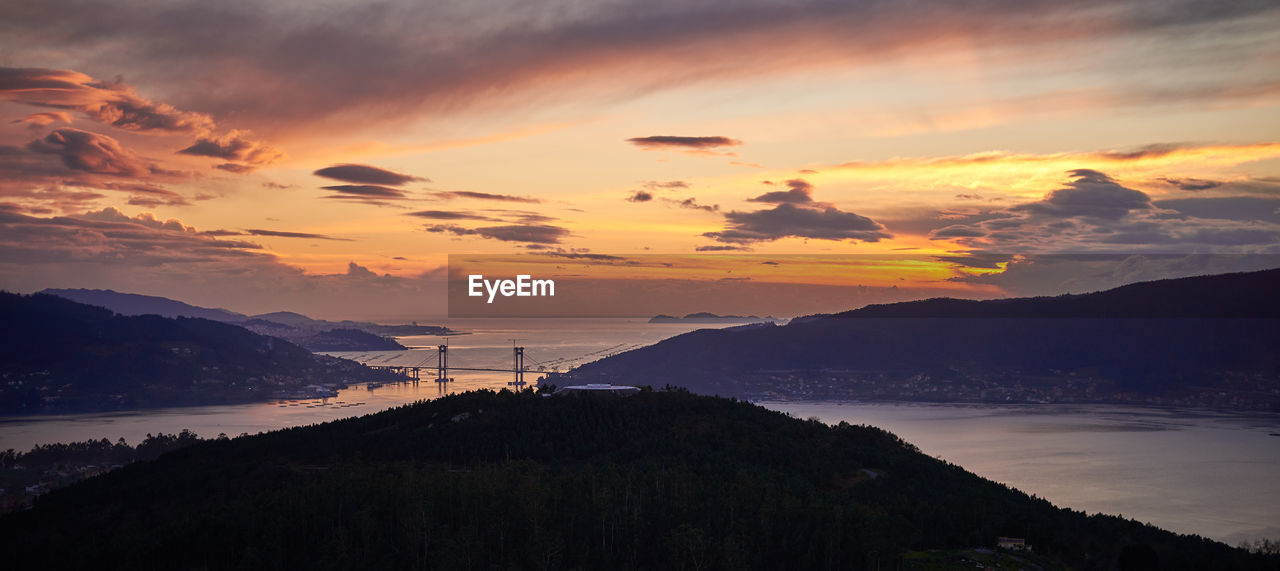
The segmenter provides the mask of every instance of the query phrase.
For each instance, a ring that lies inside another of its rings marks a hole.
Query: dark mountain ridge
[[[260,334],[275,336],[313,351],[400,350],[406,348],[387,336],[454,334],[446,326],[389,325],[345,320],[339,322],[313,319],[298,313],[283,311],[250,316],[218,308],[214,309],[201,307],[162,297],[116,292],[112,290],[72,289],[44,289],[40,293],[55,295],[82,303],[104,307],[122,315],[159,315],[165,317],[195,317],[239,325]]]
[[[1280,269],[1260,272],[1149,282],[1086,295],[985,301],[939,299],[869,307],[848,312],[797,319],[786,326],[759,325],[693,332],[581,366],[558,382],[673,383],[701,393],[769,398],[816,397],[868,399],[1000,402],[1126,402],[1270,410],[1280,406],[1276,390],[1280,385],[1280,310]]]
[[[1280,318],[1280,274],[1280,268],[1255,272],[1224,274],[1141,282],[1093,293],[1044,297],[979,300],[937,298],[888,304],[875,304],[827,316],[833,318],[911,317],[918,318]]]
[[[122,316],[104,308],[77,303],[57,296],[40,294],[26,296],[0,292],[0,315],[5,325],[0,335],[0,411],[4,414],[24,414],[269,400],[274,393],[316,385],[340,386],[359,380],[386,380],[388,376],[353,362],[312,353],[287,341],[254,333],[235,325],[199,318],[167,318],[156,315]]]

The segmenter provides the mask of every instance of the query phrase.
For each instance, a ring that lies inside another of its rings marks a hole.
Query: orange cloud
[[[137,94],[134,88],[121,82],[100,82],[85,74],[70,70],[35,68],[0,68],[0,98],[27,104],[80,111],[93,120],[127,130],[143,132],[172,132],[205,133],[214,128],[214,122],[208,115],[179,110],[168,104],[152,101]],[[59,119],[69,121],[64,114]]]

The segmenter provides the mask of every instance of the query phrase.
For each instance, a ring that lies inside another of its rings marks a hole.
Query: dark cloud
[[[702,235],[724,243],[743,244],[791,237],[834,240],[857,240],[867,242],[874,242],[892,237],[882,225],[866,217],[850,212],[845,212],[830,204],[812,201],[813,186],[802,179],[794,179],[786,182],[790,190],[767,193],[752,200],[777,204],[774,208],[747,212],[733,211],[725,213],[726,229],[715,232],[707,232]],[[770,181],[764,183],[772,185]]]
[[[108,181],[92,185],[96,188],[100,188],[108,190],[131,193],[127,204],[154,208],[158,206],[184,206],[190,204],[185,197],[178,193],[163,187],[142,183],[131,183]],[[82,183],[72,182],[68,186],[76,186]]]
[[[929,236],[933,239],[939,239],[969,237],[980,237],[985,236],[989,231],[971,226],[956,225],[952,225],[935,231]]]
[[[746,246],[724,245],[704,245],[695,247],[695,252],[709,252],[732,251],[752,251],[752,248]]]
[[[79,212],[96,207],[95,203],[106,196],[88,189],[127,192],[129,204],[151,207],[185,205],[189,202],[180,194],[157,185],[156,182],[169,182],[185,179],[187,175],[160,168],[109,136],[71,128],[55,130],[23,147],[0,146],[0,196],[15,198],[50,211]]]
[[[647,202],[653,200],[654,196],[650,193],[645,191],[634,191],[632,195],[625,199],[630,202]]]
[[[324,197],[326,198],[364,198],[387,199],[401,199],[406,198],[405,192],[398,189],[375,185],[334,185],[320,188],[341,193],[338,195]]]
[[[161,206],[181,206],[190,204],[184,198],[180,197],[176,199],[168,200],[152,196],[142,195],[133,195],[128,198],[127,204],[131,206],[140,206],[150,208],[155,208]]]
[[[493,221],[498,220],[493,217],[462,211],[425,210],[421,211],[406,213],[406,215],[430,219],[441,220],[472,220]]]
[[[113,68],[126,61],[159,92],[179,94],[185,105],[224,117],[236,112],[243,121],[288,126],[322,123],[367,127],[371,121],[390,123],[416,116],[505,103],[537,105],[565,92],[632,96],[674,86],[791,71],[880,64],[886,58],[938,50],[940,40],[963,38],[968,44],[1012,53],[1040,53],[1033,47],[1135,34],[1206,38],[1196,42],[1173,42],[1173,56],[1229,62],[1247,49],[1222,40],[1210,51],[1203,46],[1238,30],[1216,24],[1247,16],[1260,17],[1263,30],[1274,19],[1271,2],[1174,2],[1152,10],[1147,4],[1080,0],[1014,2],[1008,0],[959,5],[941,0],[902,3],[797,1],[693,5],[677,2],[568,5],[466,3],[441,11],[403,0],[393,0],[370,7],[333,2],[309,7],[305,14],[277,3],[174,1],[159,6],[142,0],[47,0],[39,2],[0,3],[0,52],[17,61],[78,57],[99,68]]]
[[[719,241],[739,244],[774,240],[791,237],[832,240],[853,240],[873,242],[892,237],[881,225],[870,219],[851,212],[845,212],[833,207],[822,209],[812,209],[784,203],[772,209],[749,212],[732,211],[725,214],[727,229],[716,232],[707,232],[702,235]]]
[[[201,231],[200,234],[216,237],[235,236],[243,236],[248,234],[246,232],[222,229],[213,230]]]
[[[0,98],[33,105],[80,111],[90,118],[125,130],[173,132],[205,133],[214,129],[214,122],[208,115],[182,111],[164,103],[151,101],[138,95],[132,87],[120,82],[102,82],[77,71],[39,68],[16,68],[0,67]],[[67,123],[65,116],[56,118]]]
[[[316,170],[313,174],[323,177],[352,183],[385,186],[402,186],[411,182],[420,181],[429,181],[429,179],[400,173],[368,165],[352,164],[338,164]]]
[[[282,154],[264,143],[250,138],[249,134],[243,131],[233,130],[220,137],[201,137],[192,145],[176,152],[181,154],[210,157],[257,166],[269,164],[281,158]],[[220,165],[218,168],[235,172],[236,166]],[[237,168],[249,168],[242,165]]]
[[[742,141],[722,136],[649,136],[632,138],[625,140],[645,150],[712,150],[724,147],[742,146]]]
[[[315,239],[335,241],[355,241],[350,239],[333,237],[321,234],[306,233],[257,229],[247,229],[246,231],[249,235],[292,238]]]
[[[111,137],[71,128],[56,129],[43,138],[30,142],[27,148],[33,152],[57,155],[67,168],[92,173],[118,176],[141,177],[152,173],[155,169],[136,154]]]
[[[1064,218],[1087,217],[1116,220],[1138,210],[1143,210],[1152,208],[1150,197],[1142,192],[1121,186],[1108,176],[1100,172],[1088,169],[1077,169],[1068,172],[1075,180],[1067,184],[1066,188],[1053,191],[1042,201],[1016,206],[1010,209],[1016,212],[1021,211],[1039,215]]]
[[[1225,182],[1211,191],[1218,195],[1242,196],[1280,197],[1280,177],[1252,177],[1243,179]]]
[[[408,307],[430,314],[442,314],[447,310],[439,301],[445,298],[443,270],[410,277],[377,275],[358,264],[350,264],[346,273],[317,276],[285,264],[256,243],[223,237],[242,233],[217,230],[202,232],[175,219],[161,220],[147,213],[129,216],[113,208],[69,216],[40,217],[24,215],[22,208],[0,208],[0,282],[20,291],[32,291],[52,286],[104,288],[135,292],[144,283],[147,291],[203,306],[226,307],[248,314],[287,309],[326,319],[394,320]]]
[[[506,202],[531,203],[539,203],[543,202],[541,199],[530,197],[469,191],[440,191],[431,193],[435,197],[447,200],[451,200],[457,198],[465,198]]]
[[[246,174],[254,171],[257,167],[253,166],[233,163],[221,163],[214,166],[214,168],[237,174]]]
[[[699,210],[707,212],[719,212],[719,205],[712,205],[700,204],[693,196],[685,199],[680,200],[663,198],[662,200],[667,203],[675,205],[681,208]]]
[[[101,263],[125,266],[149,266],[174,263],[209,263],[230,258],[273,259],[262,252],[260,245],[236,240],[222,240],[199,232],[175,219],[161,220],[148,213],[130,217],[113,207],[76,216],[42,218],[13,214],[0,215],[0,247],[6,252],[5,263],[32,264],[66,263],[73,264]]]
[[[955,198],[962,200],[981,200],[984,198],[980,195],[976,194],[956,194]]]
[[[786,191],[772,191],[747,200],[751,202],[757,202],[779,204],[783,203],[804,204],[813,202],[812,195],[813,185],[802,179],[791,179],[785,183],[790,189]],[[773,183],[766,181],[767,185]]]
[[[550,225],[511,225],[484,227],[471,229],[455,225],[446,225],[429,225],[424,228],[427,232],[440,233],[449,233],[460,236],[474,235],[502,241],[534,243],[535,244],[559,244],[561,239],[570,235],[569,229]]]
[[[648,190],[668,190],[687,189],[691,187],[687,182],[678,180],[674,181],[667,181],[663,182],[655,181],[647,181],[642,183],[642,187]]]
[[[1184,241],[1219,246],[1275,245],[1280,244],[1280,226],[1272,225],[1268,227],[1259,227],[1255,228],[1245,227],[1228,228],[1222,227],[1206,227],[1198,228],[1185,235],[1175,235],[1171,238],[1179,243]]]
[[[1181,190],[1196,192],[1212,189],[1221,186],[1224,182],[1193,178],[1177,178],[1163,177],[1158,179]]]
[[[537,213],[525,210],[499,209],[482,209],[483,212],[487,212],[506,219],[512,222],[524,224],[538,224],[556,221],[558,218]]]
[[[537,255],[577,260],[583,260],[601,262],[613,262],[626,260],[626,258],[620,256],[604,254],[572,251],[550,251],[548,252],[540,252],[535,255]]]
[[[1184,215],[1198,218],[1243,221],[1257,221],[1280,224],[1280,197],[1276,198],[1237,196],[1232,197],[1194,198],[1160,200],[1153,203],[1160,208],[1175,211]]]
[[[1164,157],[1187,147],[1187,145],[1172,143],[1158,143],[1145,146],[1133,151],[1105,151],[1093,153],[1094,156],[1107,160],[1128,161]]]
[[[1189,247],[1234,251],[1244,248],[1280,249],[1280,216],[1274,213],[1280,199],[1237,197],[1182,199],[1153,202],[1146,193],[1125,187],[1104,173],[1085,168],[1068,172],[1073,180],[1039,201],[1013,206],[1003,211],[984,214],[987,218],[970,220],[934,230],[930,237],[934,239],[950,239],[968,247],[990,250],[1035,251],[1055,250],[1106,251],[1121,248],[1131,251],[1166,251]]]
[[[981,252],[973,252],[964,255],[942,256],[935,256],[939,260],[954,263],[967,268],[990,269],[999,269],[1002,264],[1006,264],[1016,258],[1012,255],[1006,254],[996,254]]]

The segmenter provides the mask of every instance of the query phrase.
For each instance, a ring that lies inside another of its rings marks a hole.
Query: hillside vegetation
[[[799,420],[746,403],[676,391],[648,391],[626,398],[591,395],[546,397],[505,391],[460,394],[352,419],[234,439],[202,442],[41,496],[33,510],[0,518],[0,542],[15,568],[110,567],[245,569],[311,568],[460,569],[828,569],[891,568],[911,551],[994,546],[997,535],[1024,537],[1034,547],[1037,559],[1088,569],[1111,569],[1124,553],[1145,553],[1166,569],[1273,569],[1278,561],[1196,537],[1180,536],[1132,521],[1063,510],[923,454],[891,434],[875,428]]]

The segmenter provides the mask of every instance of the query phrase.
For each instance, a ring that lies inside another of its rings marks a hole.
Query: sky
[[[334,1],[48,0],[0,4],[0,288],[15,292],[79,286],[142,293],[250,313],[290,309],[318,317],[392,320],[445,315],[444,281],[450,255],[518,256],[551,275],[640,255],[666,259],[609,275],[620,281],[679,279],[720,283],[724,310],[751,313],[760,288],[783,282],[811,288],[767,296],[806,302],[770,305],[781,313],[836,311],[868,302],[936,295],[987,297],[1082,292],[1142,279],[1275,266],[1280,240],[1280,7],[1275,2],[1038,0],[809,2],[561,1]],[[876,256],[928,261],[929,271],[849,270],[849,264],[761,268],[774,256]],[[675,277],[638,268],[714,268]],[[700,264],[696,255],[730,261]]]

